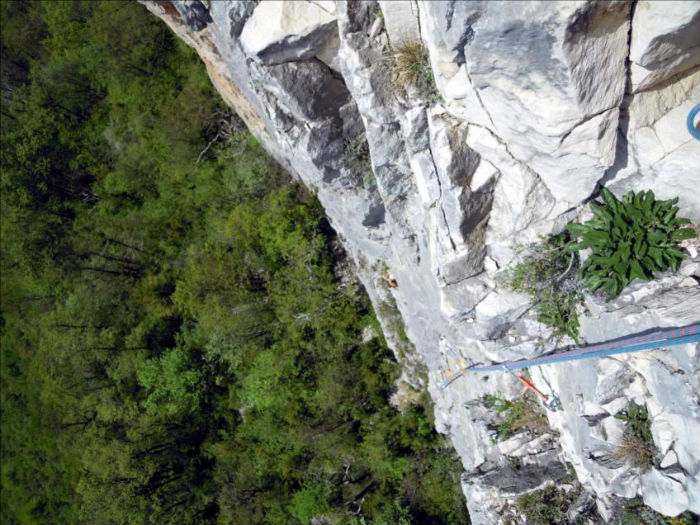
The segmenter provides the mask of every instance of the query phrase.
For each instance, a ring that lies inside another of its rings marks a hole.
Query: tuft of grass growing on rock
[[[653,460],[656,453],[656,448],[641,440],[636,436],[625,433],[620,444],[616,446],[611,456],[620,463],[625,463],[635,467],[638,467],[644,471],[648,470],[653,464]]]
[[[651,425],[646,406],[637,404],[631,400],[626,409],[615,415],[616,418],[625,422],[622,443],[618,445],[612,456],[619,461],[639,468],[643,471],[648,470],[653,464],[654,458],[658,451],[654,443],[651,431]]]
[[[568,336],[578,342],[579,328],[578,306],[584,301],[576,275],[578,267],[578,258],[573,254],[565,251],[570,239],[566,233],[545,238],[541,244],[533,244],[521,249],[523,253],[522,261],[508,272],[508,286],[511,290],[528,294],[537,314],[538,321],[552,328],[554,337],[558,339]]]
[[[427,47],[419,41],[407,41],[396,47],[390,58],[392,81],[392,90],[398,94],[402,94],[414,88],[420,97],[430,103],[438,102],[441,98],[436,86]]]
[[[481,399],[485,407],[494,409],[498,414],[491,428],[496,432],[498,441],[508,439],[522,429],[528,429],[537,434],[544,433],[549,427],[548,421],[537,402],[527,391],[521,398],[514,400],[507,400],[488,393]]]

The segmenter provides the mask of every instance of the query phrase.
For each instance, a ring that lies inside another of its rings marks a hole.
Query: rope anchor
[[[553,412],[558,411],[562,407],[559,397],[554,392],[550,392],[550,395],[545,394],[540,390],[526,377],[522,375],[516,375],[505,363],[502,368],[524,385],[528,389],[536,394],[544,407]]]

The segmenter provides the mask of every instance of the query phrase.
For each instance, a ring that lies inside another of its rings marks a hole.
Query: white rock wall
[[[537,322],[526,297],[503,290],[501,271],[514,261],[513,244],[533,242],[586,212],[584,203],[604,185],[616,193],[650,188],[661,198],[679,197],[683,215],[700,222],[700,144],[685,129],[686,114],[700,99],[700,1],[443,1],[415,0],[376,2],[195,0],[141,0],[201,54],[218,89],[270,151],[290,172],[316,191],[376,306],[392,295],[417,352],[405,364],[421,361],[428,367],[438,429],[450,435],[464,465],[463,483],[473,523],[495,523],[517,495],[566,476],[564,461],[570,463],[606,519],[614,515],[614,496],[632,497],[639,494],[654,508],[672,516],[688,508],[700,513],[700,436],[698,345],[566,365],[550,365],[533,371],[534,381],[558,392],[564,409],[548,415],[554,434],[533,441],[525,434],[494,446],[487,427],[492,416],[478,400],[485,393],[519,396],[523,388],[509,375],[467,376],[440,393],[435,384],[439,371],[458,355],[468,362],[498,362],[536,355],[552,348],[548,330]],[[664,276],[652,283],[637,283],[611,304],[589,300],[590,317],[583,321],[582,334],[590,343],[662,326],[680,326],[700,321],[700,276],[697,244],[687,244],[691,255],[678,276]],[[658,466],[644,475],[626,466],[611,467],[598,459],[620,439],[621,428],[614,416],[631,399],[650,406],[653,434],[663,456]],[[426,44],[442,102],[430,105],[414,97],[398,98],[390,89],[392,77],[388,64],[393,45],[420,39]],[[361,177],[349,172],[340,160],[346,144],[365,135],[371,154],[371,169]],[[388,264],[400,286],[387,291],[378,275],[381,264]],[[523,469],[515,472],[506,457],[519,457]],[[421,378],[407,373],[406,379],[420,385]]]

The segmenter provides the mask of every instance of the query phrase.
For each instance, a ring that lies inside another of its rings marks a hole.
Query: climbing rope
[[[661,330],[647,334],[573,349],[569,351],[549,354],[529,359],[491,365],[466,367],[455,370],[448,370],[443,376],[439,388],[441,392],[453,382],[468,372],[491,372],[505,369],[512,373],[512,370],[535,366],[593,358],[654,349],[695,342],[700,342],[700,323],[686,327]]]
[[[687,127],[689,132],[695,139],[700,140],[700,123],[697,125],[695,125],[695,118],[700,111],[700,103],[697,103],[691,110],[688,115],[687,122]]]

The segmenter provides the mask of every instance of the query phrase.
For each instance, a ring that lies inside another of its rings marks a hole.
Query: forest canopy
[[[2,60],[0,341],[2,346],[2,488],[0,522],[8,524],[68,524],[309,523],[313,517],[332,523],[374,524],[440,524],[469,522],[459,484],[460,462],[446,441],[434,431],[429,396],[399,411],[388,402],[400,371],[384,341],[366,296],[357,284],[340,286],[330,251],[336,239],[315,197],[296,184],[272,161],[215,93],[199,58],[138,3],[117,1],[4,2],[0,2]]]

